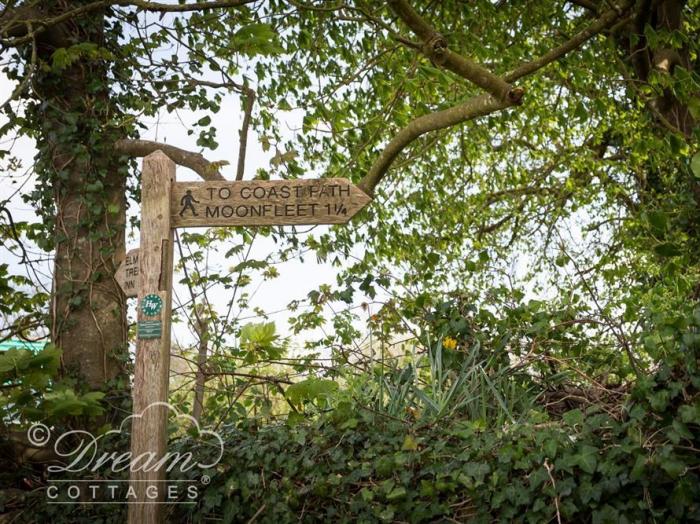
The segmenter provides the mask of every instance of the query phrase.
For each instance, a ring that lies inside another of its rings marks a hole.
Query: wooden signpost
[[[141,229],[141,249],[129,251],[116,276],[127,297],[138,296],[138,329],[133,394],[133,416],[131,445],[132,465],[130,487],[136,494],[136,500],[128,507],[130,524],[161,523],[165,472],[163,468],[137,468],[132,463],[141,457],[152,457],[154,463],[165,455],[167,441],[167,407],[157,403],[167,403],[168,397],[173,257],[173,229],[180,227],[291,225],[344,224],[371,201],[370,197],[346,179],[292,180],[287,181],[175,182],[175,165],[163,152],[157,151],[144,158],[142,176]]]
[[[175,179],[175,165],[163,152],[157,151],[144,159],[141,186],[141,232],[139,256],[137,327],[137,343],[133,387],[133,412],[131,440],[132,463],[130,485],[136,495],[136,502],[129,506],[129,523],[134,524],[141,523],[148,524],[161,522],[165,473],[164,468],[137,468],[134,464],[141,457],[154,457],[158,459],[164,455],[167,443],[167,407],[158,403],[167,403],[169,375],[172,277],[173,263],[173,232],[170,219],[170,192]]]
[[[289,225],[344,224],[371,200],[368,196],[345,178],[311,180],[305,179],[285,181],[195,182],[176,182],[173,187],[171,201],[172,225],[176,227]]]

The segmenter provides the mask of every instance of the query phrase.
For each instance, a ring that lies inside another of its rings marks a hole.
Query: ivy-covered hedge
[[[340,426],[269,430],[241,437],[234,445],[229,444],[225,470],[203,496],[197,520],[204,520],[204,515],[222,517],[225,522],[246,522],[257,514],[259,522],[363,522],[386,521],[428,522],[448,518],[456,520],[550,522],[559,513],[562,521],[635,522],[663,519],[668,522],[700,521],[700,481],[697,470],[700,460],[670,444],[650,447],[643,432],[644,421],[635,418],[624,424],[613,423],[602,413],[584,419],[583,414],[571,412],[567,423],[550,426],[521,426],[498,435],[482,432],[465,422],[413,431],[401,424],[362,417],[355,428]],[[688,444],[696,449],[700,439],[694,436]]]
[[[618,409],[607,414],[604,403],[595,409],[567,411],[561,419],[515,425],[496,431],[484,427],[483,423],[454,419],[420,426],[383,415],[357,404],[343,402],[335,410],[304,424],[255,427],[225,431],[225,456],[200,495],[197,507],[177,506],[168,507],[168,522],[254,522],[278,524],[296,522],[556,522],[653,522],[676,523],[700,521],[700,373],[698,369],[698,335],[691,332],[684,337],[675,361],[663,365],[654,376],[638,382],[622,412]],[[39,519],[55,522],[122,522],[125,517],[126,506],[110,507],[45,506],[39,492],[25,514],[29,522]],[[171,444],[171,450],[192,451],[193,441],[183,438]]]
[[[622,415],[613,417],[603,410],[569,411],[560,421],[513,426],[498,433],[486,431],[471,421],[455,420],[420,428],[381,416],[366,409],[347,405],[310,425],[270,427],[229,436],[223,468],[203,494],[198,508],[188,517],[200,522],[215,517],[227,522],[296,522],[457,521],[550,522],[560,518],[562,522],[700,522],[700,379],[697,350],[685,344],[676,361],[663,366],[654,377],[640,381]],[[684,340],[696,346],[697,335]]]

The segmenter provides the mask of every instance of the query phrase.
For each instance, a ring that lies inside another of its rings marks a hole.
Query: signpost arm
[[[173,253],[173,235],[171,227],[170,198],[172,185],[175,178],[175,165],[161,150],[144,157],[141,186],[141,233],[139,259],[138,317],[139,331],[137,343],[133,389],[133,411],[131,443],[132,467],[129,490],[136,493],[135,504],[129,505],[129,524],[148,524],[162,521],[162,507],[165,475],[165,471],[144,471],[138,467],[150,461],[137,458],[152,456],[151,465],[164,456],[167,443],[167,407],[153,404],[168,401]],[[149,310],[144,302],[145,298],[157,301],[153,295],[159,298],[162,305]]]

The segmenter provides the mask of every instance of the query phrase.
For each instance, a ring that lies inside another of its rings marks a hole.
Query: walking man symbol
[[[182,217],[185,211],[189,208],[191,211],[193,216],[198,216],[192,203],[199,203],[193,196],[191,190],[187,190],[185,195],[182,198],[180,203],[182,208],[179,214]]]

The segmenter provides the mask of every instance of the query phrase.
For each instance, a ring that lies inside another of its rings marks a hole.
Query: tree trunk
[[[646,37],[645,28],[648,24],[654,31],[669,32],[677,31],[682,29],[683,12],[686,6],[686,0],[640,0],[637,6],[635,16],[629,27],[630,31],[622,36],[621,43],[629,57],[636,77],[645,82],[649,81],[651,73],[654,69],[664,74],[672,74],[674,68],[679,66],[689,70],[693,70],[688,45],[675,50],[669,46],[652,47]],[[666,90],[663,94],[650,102],[655,119],[670,130],[690,138],[695,123],[687,104],[677,98],[671,90]],[[635,39],[631,39],[631,34],[637,35]]]
[[[121,164],[112,144],[122,136],[122,131],[115,126],[119,113],[110,95],[106,61],[100,58],[100,48],[105,45],[104,33],[105,15],[104,11],[93,11],[89,17],[69,21],[42,34],[38,43],[38,57],[50,67],[38,74],[34,87],[40,101],[30,106],[29,114],[36,119],[38,156],[37,163],[45,221],[54,218],[53,243],[55,251],[51,313],[51,339],[63,352],[63,373],[79,376],[91,388],[100,388],[119,375],[124,368],[127,338],[124,296],[114,278],[116,268],[125,255],[125,214],[126,166]],[[78,7],[82,1],[54,3],[55,14]],[[63,53],[55,54],[57,49],[67,49],[69,60],[60,60]],[[72,46],[86,43],[96,46],[77,48]]]

